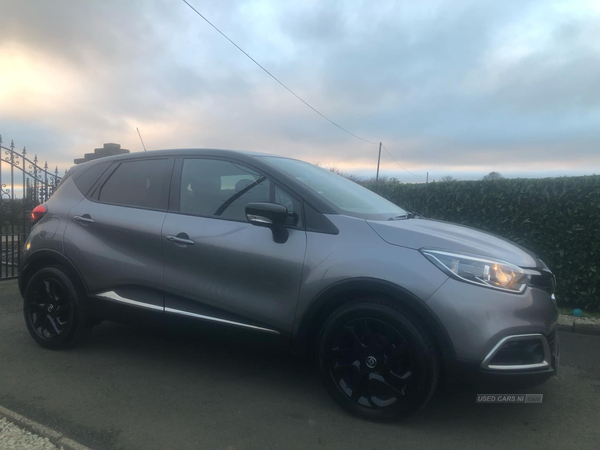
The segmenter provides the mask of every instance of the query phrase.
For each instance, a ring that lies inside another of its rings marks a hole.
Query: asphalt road
[[[106,323],[97,327],[85,345],[65,352],[43,350],[29,336],[23,323],[20,298],[15,281],[0,282],[0,405],[57,430],[94,449],[313,449],[392,449],[401,448],[464,449],[534,449],[563,448],[600,449],[600,337],[561,332],[561,375],[538,387],[514,392],[544,394],[543,404],[475,404],[476,393],[500,393],[498,389],[446,389],[438,391],[427,409],[404,423],[381,424],[362,421],[346,414],[327,396],[309,360],[289,357],[272,349],[202,337],[191,339]]]

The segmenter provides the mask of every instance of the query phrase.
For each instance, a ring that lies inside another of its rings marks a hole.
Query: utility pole
[[[376,181],[377,184],[378,180],[380,164],[381,150],[382,144],[380,141],[379,148],[378,162],[377,166]]]
[[[427,173],[426,184],[428,184],[428,171]]]

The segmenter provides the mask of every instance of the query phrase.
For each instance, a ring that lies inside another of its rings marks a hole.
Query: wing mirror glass
[[[278,243],[284,243],[288,240],[289,233],[285,225],[288,215],[288,209],[283,205],[275,203],[260,202],[246,204],[245,211],[247,220],[252,224],[257,226],[270,228],[273,234],[274,241]]]

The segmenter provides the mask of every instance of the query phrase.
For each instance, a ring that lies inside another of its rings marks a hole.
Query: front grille
[[[532,275],[531,277],[530,286],[540,289],[546,292],[551,295],[555,293],[555,277],[551,272],[547,271],[542,271],[542,275]]]

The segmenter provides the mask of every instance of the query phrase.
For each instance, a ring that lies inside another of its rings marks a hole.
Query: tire
[[[41,269],[34,274],[26,286],[24,297],[24,316],[27,328],[30,334],[39,345],[45,348],[58,350],[73,347],[82,341],[89,333],[92,326],[85,313],[84,296],[79,292],[70,276],[65,273],[61,267],[52,266]]]
[[[440,358],[431,336],[416,317],[390,302],[377,299],[363,299],[343,305],[330,316],[321,329],[318,344],[318,362],[323,383],[334,400],[346,410],[365,419],[381,421],[390,421],[408,417],[426,405],[433,394],[438,383],[440,368]]]

